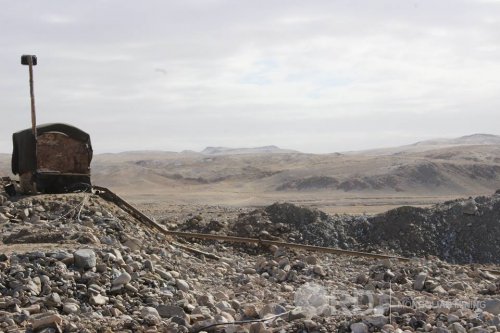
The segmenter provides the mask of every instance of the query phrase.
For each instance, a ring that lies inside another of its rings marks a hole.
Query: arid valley
[[[270,205],[275,202],[287,202],[318,208],[329,213],[377,213],[402,205],[424,206],[455,198],[490,194],[500,187],[500,136],[477,134],[458,138],[426,141],[407,146],[357,152],[322,154],[308,154],[282,149],[272,146],[246,149],[208,148],[201,152],[184,151],[180,152],[143,151],[95,155],[92,164],[92,184],[108,187],[140,206],[160,209],[164,205],[218,205],[236,207],[253,207]],[[4,154],[0,156],[0,172],[6,176],[10,173],[10,155]]]
[[[154,228],[98,193],[43,194],[10,196],[0,191],[0,332],[173,332],[264,333],[320,332],[365,333],[373,332],[494,333],[500,328],[500,272],[498,268],[500,245],[500,136],[478,134],[452,139],[433,140],[395,148],[316,155],[280,149],[274,146],[232,149],[210,147],[201,152],[131,152],[95,155],[92,165],[92,184],[110,188],[149,216],[160,227]],[[9,176],[10,154],[0,155],[0,172]],[[212,240],[205,240],[198,235],[209,235]]]

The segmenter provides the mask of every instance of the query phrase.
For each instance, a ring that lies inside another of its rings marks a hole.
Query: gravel
[[[177,241],[222,259],[214,260],[177,246],[168,238],[144,227],[118,208],[91,194],[47,195],[10,198],[3,196],[0,212],[7,218],[0,225],[2,238],[0,260],[0,331],[11,332],[257,332],[350,332],[359,333],[374,332],[493,333],[500,330],[500,278],[486,269],[498,269],[492,262],[461,265],[429,255],[406,262],[349,257],[272,247],[234,246],[217,242]],[[218,232],[300,241],[319,244],[335,244],[349,248],[367,248],[376,237],[368,237],[365,246],[360,237],[367,230],[383,230],[373,227],[382,217],[335,217],[287,204],[277,204],[262,210],[241,212],[232,219],[218,217],[225,222],[215,223],[213,218],[199,220],[201,227],[215,226]],[[478,229],[496,216],[497,197],[474,198],[477,209],[476,215],[463,214],[460,201],[446,203],[427,210],[406,209],[387,213],[386,217],[417,216],[410,222],[424,227],[429,221],[420,217],[426,216],[434,221],[445,216],[447,223],[467,223],[449,218],[458,214]],[[395,232],[400,238],[392,250],[403,251],[405,236]],[[492,254],[472,258],[498,258]],[[240,322],[248,320],[263,320],[259,322]],[[452,259],[462,258],[462,253]]]

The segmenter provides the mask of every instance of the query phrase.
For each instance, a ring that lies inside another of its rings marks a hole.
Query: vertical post
[[[35,139],[36,142],[37,138],[36,119],[35,104],[34,89],[33,72],[33,58],[34,57],[30,56],[28,57],[29,73],[30,94],[31,102],[31,110],[32,132]]]
[[[20,180],[22,188],[24,193],[36,193],[36,184],[35,179],[37,171],[36,159],[37,153],[37,149],[36,145],[37,139],[36,114],[35,109],[34,84],[33,79],[33,66],[37,66],[37,59],[36,55],[21,55],[21,65],[29,65],[29,81],[30,87],[31,109],[32,131],[34,143],[34,147],[35,169],[24,173],[20,175]]]
[[[37,138],[36,119],[35,104],[34,89],[33,70],[33,66],[37,66],[37,59],[36,55],[22,55],[21,58],[21,64],[24,65],[28,65],[29,67],[29,81],[30,87],[31,109],[32,131],[34,138],[35,142]]]

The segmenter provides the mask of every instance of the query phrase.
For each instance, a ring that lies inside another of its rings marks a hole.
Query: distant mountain
[[[490,146],[500,145],[500,136],[489,134],[474,134],[455,138],[441,138],[422,141],[407,145],[396,147],[383,148],[345,152],[345,154],[352,155],[366,155],[371,156],[394,155],[423,152],[439,149],[449,148],[463,146],[471,146],[475,145]]]
[[[248,148],[240,148],[218,147],[207,147],[201,151],[201,154],[208,155],[230,155],[253,154],[274,154],[295,153],[299,152],[294,150],[282,149],[273,145],[269,145],[271,146],[267,146]]]
[[[413,144],[413,146],[444,145],[500,145],[500,136],[496,135],[488,134],[473,134],[471,135],[463,136],[458,138],[446,139],[436,139],[423,141]]]

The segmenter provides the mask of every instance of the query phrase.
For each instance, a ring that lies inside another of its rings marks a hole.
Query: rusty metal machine
[[[45,193],[61,193],[72,192],[76,190],[83,190],[90,191],[91,187],[90,176],[90,165],[93,153],[89,134],[73,126],[60,123],[37,125],[36,120],[33,80],[33,66],[37,65],[37,58],[33,55],[22,55],[21,64],[29,66],[32,127],[13,134],[12,173],[19,175],[21,191],[27,194],[40,192]]]

